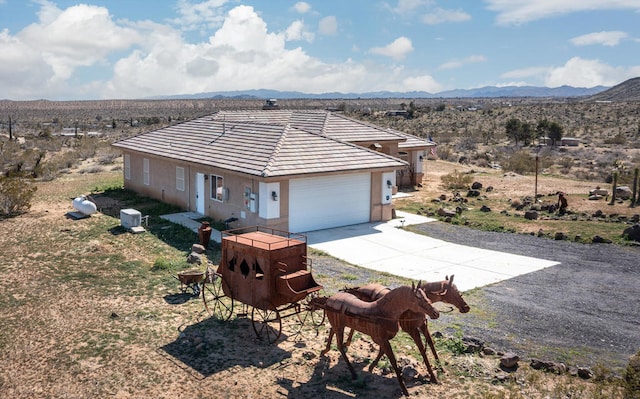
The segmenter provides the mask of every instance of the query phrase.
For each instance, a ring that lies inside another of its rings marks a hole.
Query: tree
[[[541,138],[545,138],[549,136],[549,128],[550,122],[546,119],[542,119],[544,120],[539,120],[535,128],[537,140],[540,141]]]
[[[517,146],[520,137],[520,133],[521,127],[522,124],[520,120],[516,118],[512,118],[506,121],[505,129],[507,137],[514,139],[514,140]]]
[[[520,138],[523,142],[523,146],[528,146],[533,138],[534,134],[534,130],[531,125],[530,123],[526,122],[525,123],[521,123],[520,130]]]
[[[552,141],[552,145],[556,145],[557,143],[561,141],[563,134],[563,127],[558,123],[554,121],[549,124],[549,132],[548,136]]]

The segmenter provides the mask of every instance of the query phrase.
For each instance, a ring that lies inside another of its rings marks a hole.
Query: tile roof
[[[261,118],[256,118],[259,122],[248,122],[244,119],[232,120],[234,118],[216,119],[216,114],[203,117],[138,135],[113,143],[115,147],[187,162],[191,162],[262,177],[275,177],[292,175],[373,169],[395,169],[403,167],[407,163],[396,158],[326,136],[314,129],[307,131],[285,123],[277,114],[281,111],[266,111],[271,114]],[[307,127],[317,124],[320,116],[327,118],[325,113],[321,115],[315,115],[307,121]]]

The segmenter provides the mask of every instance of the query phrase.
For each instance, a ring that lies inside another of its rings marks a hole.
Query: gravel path
[[[568,241],[556,241],[528,235],[488,232],[437,222],[413,226],[414,230],[435,238],[481,248],[558,261],[558,265],[478,289],[474,294],[481,298],[483,310],[487,313],[461,315],[456,312],[446,315],[460,325],[465,335],[476,336],[500,351],[513,350],[524,358],[538,357],[544,360],[565,361],[571,364],[594,366],[600,364],[614,370],[626,367],[629,357],[640,349],[640,248],[615,246],[608,244],[581,244]]]

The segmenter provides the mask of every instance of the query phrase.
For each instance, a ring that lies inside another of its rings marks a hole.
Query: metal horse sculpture
[[[422,356],[433,383],[438,383],[437,377],[433,371],[427,357],[425,347],[420,336],[420,331],[424,335],[436,362],[444,373],[444,369],[439,360],[432,337],[428,330],[427,320],[426,315],[411,311],[407,311],[400,316],[399,323],[401,328],[410,335],[416,344]],[[453,283],[453,274],[450,279],[448,276],[443,281],[428,283],[422,283],[417,286],[423,290],[427,297],[432,303],[439,302],[444,302],[453,305],[458,308],[461,313],[465,313],[469,312],[470,308],[461,295],[457,288]],[[344,292],[350,293],[365,301],[374,301],[384,296],[392,290],[380,284],[372,283],[364,286],[353,288],[346,288]],[[373,368],[377,364],[384,353],[381,349],[379,354],[369,367]],[[346,341],[346,347],[350,344],[353,334],[352,329]]]
[[[332,337],[336,336],[338,349],[346,363],[354,379],[356,378],[356,373],[346,354],[343,342],[345,328],[349,327],[370,336],[380,347],[381,352],[387,355],[395,372],[404,395],[408,396],[408,392],[404,383],[389,341],[396,335],[399,329],[398,319],[407,311],[411,311],[422,314],[426,314],[435,319],[439,317],[439,312],[433,307],[422,289],[415,287],[402,286],[392,290],[376,301],[368,302],[359,299],[354,295],[344,292],[340,292],[330,297],[314,298],[316,306],[324,309],[331,326],[329,337],[326,348],[320,354],[325,355],[330,349]]]

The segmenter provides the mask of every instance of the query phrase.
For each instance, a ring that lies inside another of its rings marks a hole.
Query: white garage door
[[[289,232],[304,232],[328,228],[370,222],[370,201],[371,177],[369,173],[355,174],[296,179],[290,180],[289,193],[290,197],[289,206]]]

